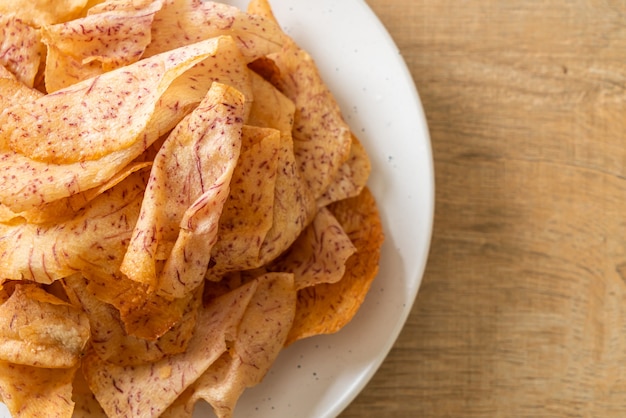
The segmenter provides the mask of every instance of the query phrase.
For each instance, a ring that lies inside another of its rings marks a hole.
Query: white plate
[[[297,342],[282,352],[274,366],[260,385],[245,392],[235,411],[235,417],[314,418],[337,416],[358,394],[377,370],[397,338],[411,309],[422,279],[429,249],[434,209],[434,176],[429,134],[423,110],[412,78],[395,44],[379,20],[363,0],[270,0],[277,18],[288,34],[313,56],[325,80],[337,98],[347,121],[365,145],[372,161],[373,169],[369,185],[380,207],[386,239],[382,252],[380,271],[362,307],[351,323],[336,334]],[[232,0],[228,3],[245,8],[248,0]]]
[[[375,373],[396,340],[410,311],[420,285],[429,249],[434,207],[434,174],[428,130],[422,107],[412,79],[395,44],[381,23],[363,0],[272,0],[274,12],[284,28],[316,61],[325,80],[337,98],[348,122],[368,150],[373,167],[369,185],[379,203],[386,237],[382,252],[380,271],[361,309],[352,322],[337,334],[317,337],[298,342],[283,351],[263,382],[258,386],[246,391],[237,406],[235,417],[316,418],[337,416],[357,395]],[[232,0],[228,3],[245,8],[248,0]],[[208,407],[203,403],[197,416],[207,416]],[[0,410],[0,417],[9,417],[8,412]]]

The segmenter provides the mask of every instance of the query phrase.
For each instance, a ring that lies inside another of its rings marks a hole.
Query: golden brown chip
[[[293,327],[290,332],[287,344],[306,337],[337,332],[351,320],[364,300],[378,269],[380,250],[383,240],[383,232],[379,214],[374,198],[369,189],[365,188],[358,196],[332,204],[329,209],[333,213],[355,245],[357,252],[349,258],[346,264],[346,273],[340,281],[332,284],[322,284],[299,290],[296,314]]]
[[[199,378],[192,387],[193,393],[188,402],[187,411],[200,398],[211,404],[218,418],[231,417],[239,398],[245,389],[260,383],[283,347],[293,321],[296,305],[296,293],[292,274],[284,273],[269,273],[257,278],[258,287],[239,325],[237,335],[230,350],[226,353]]]
[[[261,245],[273,223],[273,215],[280,142],[280,132],[274,129],[243,126],[242,151],[231,182],[231,189],[219,222],[218,240],[212,250],[213,260],[216,264],[216,269],[237,270],[255,267],[258,262]]]
[[[293,103],[275,88],[256,74],[251,73],[252,89],[254,99],[248,121],[251,125],[280,130],[280,144],[278,155],[276,178],[271,180],[274,182],[274,199],[272,213],[272,225],[262,242],[255,245],[261,245],[257,256],[248,260],[245,264],[234,265],[230,260],[237,256],[232,250],[238,248],[235,244],[231,247],[232,240],[236,235],[234,230],[231,236],[223,236],[223,240],[217,243],[212,255],[215,264],[209,271],[207,277],[211,280],[219,280],[225,273],[234,269],[250,269],[259,267],[275,258],[289,247],[314,216],[316,209],[315,202],[300,177],[294,157],[291,133],[295,108]],[[248,190],[248,195],[253,194],[255,190]],[[264,184],[264,191],[270,184]]]
[[[282,50],[269,56],[274,61],[279,73],[274,73],[278,88],[295,103],[297,111],[295,115],[293,133],[294,151],[299,170],[308,187],[316,199],[324,193],[344,162],[348,159],[352,140],[350,129],[344,120],[336,100],[324,82],[312,57],[302,49],[287,35],[283,34]],[[252,0],[248,9],[270,20],[275,19],[266,0]]]
[[[352,242],[343,229],[336,218],[325,208],[321,208],[313,221],[303,232],[289,249],[277,260],[267,267],[271,271],[289,272],[294,274],[296,290],[322,283],[333,283],[339,281],[344,275],[347,260],[356,250]]]
[[[206,97],[194,112],[175,128],[157,154],[142,205],[141,213],[121,268],[122,272],[135,281],[154,287],[161,293],[173,297],[182,297],[198,286],[204,278],[209,262],[211,249],[216,240],[219,217],[228,195],[230,180],[240,152],[243,121],[244,99],[240,92],[231,87],[215,82]],[[160,258],[165,260],[162,271],[158,270],[157,262]],[[179,196],[169,200],[168,196]]]
[[[293,100],[298,110],[295,115],[293,135],[294,145],[294,152],[300,173],[314,196],[319,197],[328,187],[338,170],[348,157],[350,151],[351,139],[350,129],[344,121],[337,103],[323,81],[312,58],[292,41],[288,41],[282,51],[273,57],[280,69],[284,82],[285,89],[283,93]]]
[[[77,364],[89,337],[89,323],[86,315],[79,309],[50,294],[33,284],[18,284],[10,297],[0,305],[0,360],[23,365],[51,368],[69,368]]]
[[[23,221],[5,224],[0,223],[0,264],[4,267],[0,283],[6,280],[27,280],[42,283],[50,283],[80,271],[103,275],[114,274],[118,271],[134,226],[140,207],[145,186],[144,173],[136,172],[114,187],[101,194],[87,205],[77,216],[56,224],[50,223],[42,225],[27,223]]]
[[[157,0],[138,8],[115,8],[111,10],[103,10],[96,14],[92,13],[85,17],[54,25],[44,26],[42,30],[42,40],[48,47],[45,75],[46,90],[50,93],[96,75],[133,63],[140,59],[145,49],[151,40],[151,26],[155,13],[161,8],[162,0]]]
[[[67,164],[97,159],[103,156],[129,147],[136,142],[145,140],[142,134],[154,113],[157,102],[175,78],[202,60],[215,53],[218,45],[217,38],[138,62],[115,71],[109,72],[42,97],[34,102],[16,106],[4,112],[2,139],[8,143],[12,150],[38,161]],[[131,94],[134,89],[140,94]]]
[[[86,10],[88,15],[100,14],[112,11],[135,11],[145,9],[151,4],[155,2],[155,0],[89,0]],[[162,3],[160,0],[156,0],[157,2]]]
[[[266,18],[271,20],[277,22],[277,20],[271,8],[271,6],[268,0],[251,0],[247,7],[247,13],[254,14],[266,17]]]
[[[202,301],[202,288],[198,289],[191,302],[187,306],[182,318],[168,331],[156,340],[148,340],[127,334],[125,330],[118,311],[111,305],[100,300],[91,292],[86,279],[79,275],[75,275],[64,279],[70,297],[74,303],[85,311],[89,319],[91,331],[91,345],[100,358],[109,362],[120,365],[135,365],[143,363],[151,363],[159,360],[166,356],[183,352],[186,348],[195,328],[197,313]]]
[[[4,1],[0,2],[0,14],[10,14],[18,12],[20,19],[27,23],[36,27],[63,22],[78,17],[85,7],[87,0],[57,0],[53,1],[47,0],[13,0],[9,1]]]
[[[0,106],[5,109],[11,106],[15,103],[29,102],[40,98],[43,94],[37,90],[29,87],[25,84],[15,78],[12,74],[7,71],[0,79]],[[0,66],[0,70],[6,67]]]
[[[156,340],[165,334],[181,320],[194,296],[193,292],[183,298],[167,299],[151,291],[148,287],[118,274],[112,274],[108,276],[83,273],[88,279],[88,291],[102,301],[110,304],[118,310],[127,334],[147,340]]]
[[[48,224],[65,222],[78,215],[78,211],[84,208],[92,201],[101,194],[118,184],[132,174],[138,171],[150,166],[151,162],[139,162],[132,163],[125,167],[112,178],[102,185],[68,197],[54,201],[26,211],[15,213],[8,208],[0,205],[0,222],[6,223],[12,221],[16,221],[16,218],[22,218],[30,224]]]
[[[328,205],[333,202],[353,197],[359,194],[366,185],[371,170],[371,166],[369,158],[365,149],[356,136],[352,133],[352,143],[348,160],[344,162],[331,181],[327,189],[317,200],[318,207],[323,207]]]
[[[74,403],[72,399],[72,383],[77,367],[62,369],[49,369],[16,364],[0,361],[0,399],[8,408],[13,418],[72,418]]]
[[[145,416],[158,416],[218,358],[227,350],[226,341],[232,340],[246,308],[256,289],[256,282],[252,282],[215,300],[199,312],[195,333],[186,351],[180,354],[169,356],[155,363],[132,366],[120,366],[105,362],[93,352],[88,353],[83,362],[83,372],[88,383],[102,407],[110,417]]]
[[[163,8],[157,13],[152,28],[152,40],[145,53],[148,56],[205,39],[225,35],[232,36],[236,41],[243,55],[249,61],[279,50],[282,44],[282,32],[276,23],[260,16],[250,15],[233,6],[221,3],[209,1],[185,0],[164,0]]]
[[[32,103],[11,108],[2,115],[5,128],[0,136],[0,165],[1,175],[0,201],[17,213],[101,185],[143,152],[153,142],[170,129],[188,112],[178,105],[177,97],[167,94],[166,87],[187,70],[218,51],[224,38],[215,38],[139,62],[79,83],[45,96]],[[147,90],[144,95],[133,93],[142,83]],[[199,90],[194,95],[203,97],[206,92]],[[21,152],[8,148],[9,143]],[[95,108],[85,107],[90,102]]]
[[[12,14],[0,14],[0,64],[6,67],[9,71],[15,75],[18,80],[26,86],[32,88],[44,53],[44,47],[41,41],[39,31],[34,28]]]
[[[107,418],[106,414],[98,402],[85,380],[81,369],[76,371],[72,385],[72,400],[75,402],[73,411],[72,418]]]

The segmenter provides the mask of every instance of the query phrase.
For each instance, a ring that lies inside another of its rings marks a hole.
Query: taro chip
[[[17,284],[12,294],[0,307],[0,360],[23,365],[52,368],[70,368],[77,364],[89,337],[89,323],[86,315],[79,309],[52,295],[34,284]]]
[[[43,93],[30,87],[15,78],[11,73],[7,73],[4,77],[0,77],[0,105],[3,110],[10,107],[16,103],[20,103],[33,101],[43,96]],[[4,68],[1,65],[0,68]]]
[[[0,221],[7,222],[16,218],[20,217],[24,219],[30,224],[39,224],[60,223],[65,222],[78,215],[78,211],[84,208],[96,198],[124,180],[129,176],[138,171],[142,170],[151,165],[149,161],[132,163],[125,167],[112,178],[101,186],[61,199],[53,201],[44,205],[23,212],[15,213],[6,208],[6,216],[1,212],[2,208],[0,205]]]
[[[139,212],[145,186],[143,172],[135,172],[119,184],[103,193],[89,203],[79,215],[60,222],[41,225],[18,221],[4,224],[0,223],[0,263],[3,267],[3,280],[28,280],[46,284],[81,271],[103,275],[112,274],[118,271]]]
[[[152,28],[152,41],[146,50],[146,57],[174,48],[218,36],[228,35],[233,37],[237,42],[239,48],[248,62],[279,50],[282,44],[282,31],[275,22],[260,16],[247,14],[236,7],[212,1],[182,0],[165,0],[162,9],[156,14]]]
[[[143,202],[140,216],[121,268],[122,272],[135,281],[156,287],[158,291],[170,297],[182,297],[198,286],[204,278],[209,262],[211,249],[216,240],[219,217],[229,192],[229,184],[240,152],[243,121],[244,99],[239,91],[219,83],[214,83],[206,97],[200,104],[170,135],[161,148],[155,159]],[[157,258],[161,254],[167,255],[162,271],[157,271]],[[179,196],[179,199],[168,199],[168,196]]]
[[[296,290],[322,283],[333,283],[339,281],[344,275],[347,260],[355,251],[355,247],[335,217],[325,208],[321,208],[313,221],[303,232],[286,253],[268,267],[272,271],[289,272],[295,274]]]
[[[16,78],[14,74],[7,69],[4,65],[0,65],[0,79],[9,79],[16,80]],[[22,84],[24,83],[19,83]]]
[[[297,45],[289,36],[283,34],[282,50],[269,56],[274,61],[276,68],[274,80],[281,91],[295,103],[297,111],[295,115],[293,135],[295,155],[299,170],[308,187],[316,199],[324,193],[343,164],[348,159],[352,140],[350,129],[344,120],[340,108],[333,95],[325,84],[317,67],[311,56]],[[252,0],[248,9],[270,20],[275,20],[269,4],[266,0]]]
[[[161,0],[157,0],[138,8],[113,8],[113,10],[104,10],[96,14],[91,13],[86,17],[42,28],[42,40],[48,46],[48,50],[45,73],[46,90],[50,93],[80,81],[135,62],[140,59],[151,40],[151,26],[154,15],[161,7]]]
[[[244,269],[254,265],[259,257],[260,249],[268,231],[273,225],[274,195],[276,183],[280,142],[280,132],[273,129],[244,126],[243,135],[242,151],[231,182],[231,190],[220,220],[218,239],[212,253],[214,261],[222,268],[234,269]]]
[[[118,311],[111,305],[100,300],[91,292],[86,279],[79,275],[75,275],[64,279],[68,295],[77,306],[81,306],[88,316],[91,327],[91,346],[101,359],[120,365],[131,365],[155,362],[168,355],[182,353],[186,348],[194,330],[197,314],[202,298],[201,287],[192,300],[187,306],[182,318],[168,331],[156,340],[148,340],[127,334],[125,330]]]
[[[112,274],[108,276],[100,275],[84,274],[88,279],[88,288],[90,293],[100,300],[110,304],[117,309],[127,334],[150,341],[156,340],[165,334],[180,322],[194,297],[194,292],[184,297],[171,299],[165,298],[151,291],[147,286],[129,279],[122,275]]]
[[[353,318],[364,300],[378,269],[381,246],[384,238],[378,210],[374,198],[367,187],[358,196],[335,203],[328,207],[342,226],[356,247],[356,252],[347,260],[345,276],[336,283],[318,285],[305,288],[299,291],[296,314],[293,327],[290,332],[287,343],[288,344],[300,339],[320,334],[327,334],[337,332]]]
[[[72,418],[74,403],[72,399],[72,383],[77,367],[58,369],[43,368],[16,364],[0,361],[0,399],[8,408],[13,418],[49,418]]]
[[[147,8],[150,4],[154,3],[154,0],[90,0],[87,5],[87,15],[91,15],[104,13],[114,11],[135,11]],[[156,0],[160,3],[163,3],[159,0]]]
[[[278,158],[279,169],[275,185],[273,223],[262,245],[258,261],[255,268],[272,260],[288,248],[311,221],[316,211],[315,202],[310,191],[306,186],[297,168],[291,134],[293,103],[287,99],[275,89],[258,77],[252,77],[258,82],[254,97],[260,97],[256,102],[259,106],[251,111],[251,119],[260,125],[270,127],[281,131],[281,141]],[[274,106],[274,115],[269,114],[259,109]],[[259,90],[264,93],[259,95]]]
[[[101,359],[93,352],[88,353],[82,363],[85,378],[99,402],[109,417],[146,416],[159,416],[171,404],[227,350],[227,341],[232,341],[236,334],[238,325],[257,287],[256,281],[250,283],[216,299],[200,310],[196,329],[193,337],[184,353],[169,356],[157,362],[133,366],[120,366],[109,363]]]
[[[314,196],[319,197],[325,192],[336,173],[349,156],[351,141],[351,131],[343,119],[338,105],[323,81],[312,58],[291,41],[274,58],[281,71],[285,87],[284,94],[293,100],[298,110],[295,115],[293,135],[294,145],[294,152],[300,173]]]
[[[232,261],[239,255],[234,251],[242,246],[233,241],[236,237],[235,230],[232,235],[225,234],[214,248],[213,257],[216,264],[209,271],[207,277],[211,280],[219,280],[223,274],[237,267],[244,269],[257,268],[275,258],[290,246],[313,217],[316,210],[315,202],[302,181],[298,172],[293,153],[293,145],[291,134],[295,109],[293,102],[286,97],[269,83],[256,74],[251,73],[252,93],[254,99],[248,120],[249,124],[260,127],[276,129],[280,132],[280,140],[277,165],[281,168],[276,172],[276,178],[271,180],[275,186],[271,229],[267,232],[256,257],[249,259],[244,265],[242,260],[237,260],[240,264],[236,266]],[[270,184],[264,184],[264,190]]]
[[[190,68],[218,51],[224,38],[216,38],[140,61],[47,95],[36,101],[12,107],[2,115],[3,130],[0,136],[0,201],[17,213],[103,184],[140,154],[164,133],[168,131],[187,113],[177,105],[176,97],[167,94],[167,87]],[[146,95],[138,95],[133,92],[146,88]],[[205,93],[200,88],[196,93],[203,97]]]
[[[40,39],[40,32],[12,14],[0,14],[0,37],[1,41],[0,46],[0,64],[4,66],[22,83],[28,87],[33,87],[44,53],[44,47]]]
[[[324,194],[318,198],[317,203],[318,207],[323,207],[329,205],[330,203],[356,196],[362,191],[366,184],[371,170],[371,166],[369,158],[365,149],[356,136],[352,133],[352,143],[348,160],[343,164],[333,178]]]
[[[192,410],[196,400],[203,399],[211,404],[218,418],[231,417],[237,401],[245,389],[260,383],[283,347],[294,317],[296,302],[293,275],[288,273],[268,273],[257,278],[258,286],[255,294],[250,302],[238,328],[237,335],[230,350],[226,353],[201,376],[191,388],[191,395],[186,407],[187,411]]]
[[[73,411],[72,418],[107,418],[106,414],[98,402],[93,393],[90,389],[80,369],[75,374],[73,383],[72,384],[72,400],[75,402]]]
[[[105,155],[129,147],[138,141],[144,141],[142,133],[153,115],[157,102],[172,82],[184,72],[213,53],[217,48],[217,39],[208,42],[143,60],[113,72],[109,72],[45,96],[36,101],[9,109],[5,113],[2,139],[6,141],[12,150],[39,161],[64,164],[97,159]],[[143,94],[133,94],[134,90]]]
[[[0,2],[0,14],[10,14],[19,11],[20,18],[25,22],[36,27],[40,27],[49,24],[53,24],[62,22],[76,18],[81,14],[88,0],[57,0],[53,1],[47,0],[12,0],[10,1],[4,1]]]

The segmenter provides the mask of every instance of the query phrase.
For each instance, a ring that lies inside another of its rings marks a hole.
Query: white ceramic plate
[[[325,80],[337,98],[348,122],[368,150],[373,167],[369,185],[379,204],[386,236],[379,273],[364,304],[353,321],[337,334],[317,337],[298,342],[283,351],[263,382],[245,392],[235,411],[235,417],[316,418],[337,416],[357,395],[370,379],[387,355],[400,332],[410,311],[420,285],[429,249],[434,207],[434,179],[432,157],[427,126],[419,98],[412,79],[397,48],[381,23],[363,0],[272,0],[274,12],[284,28],[316,61]],[[232,0],[228,3],[245,8],[248,0]],[[200,405],[197,416],[207,416],[208,407]],[[0,410],[0,417],[9,417],[8,412]]]

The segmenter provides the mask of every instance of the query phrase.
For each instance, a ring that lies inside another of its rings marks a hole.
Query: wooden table
[[[436,212],[431,252],[423,284],[406,327],[377,375],[341,417],[626,417],[626,2],[611,0],[528,1],[512,0],[367,0],[394,38],[409,66],[421,96],[430,127],[436,172]]]

